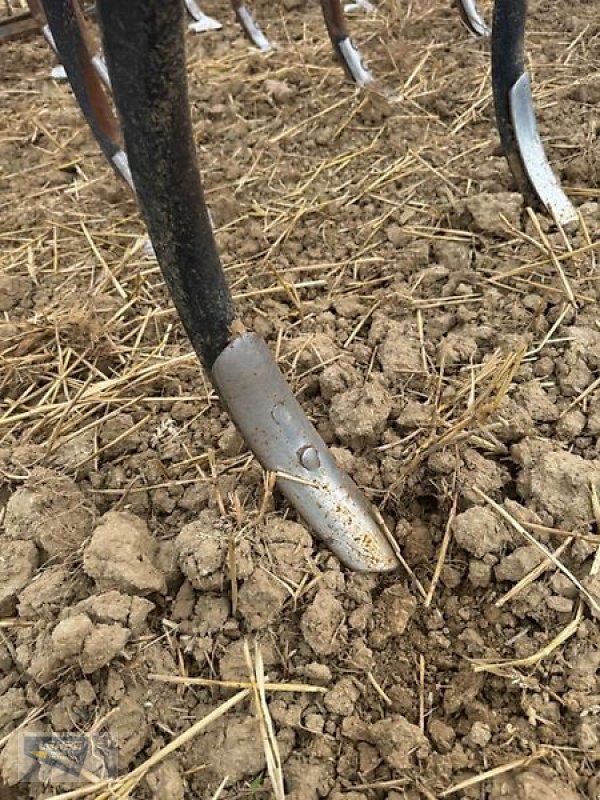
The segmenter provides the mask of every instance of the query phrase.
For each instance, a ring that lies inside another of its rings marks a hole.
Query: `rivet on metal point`
[[[308,470],[314,470],[319,468],[320,464],[319,454],[315,447],[309,445],[302,449],[299,454],[300,461],[303,467]]]

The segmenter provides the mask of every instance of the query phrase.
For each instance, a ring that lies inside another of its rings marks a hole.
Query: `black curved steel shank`
[[[97,7],[103,36],[104,50],[113,87],[113,95],[119,118],[138,199],[165,281],[193,346],[208,370],[231,339],[230,328],[233,318],[233,305],[214,239],[197,164],[187,91],[184,45],[184,9],[181,0],[98,0]]]
[[[104,88],[93,65],[91,53],[81,23],[80,12],[76,5],[76,0],[41,0],[41,4],[72,89],[83,113],[105,156],[118,175],[122,177],[113,159],[115,155],[121,151],[118,123],[113,113]]]
[[[496,120],[503,150],[515,179],[522,194],[530,205],[536,205],[538,201],[537,195],[527,175],[522,161],[511,120],[510,91],[517,81],[525,71],[525,33],[527,14],[527,0],[495,0],[492,30],[492,78]]]

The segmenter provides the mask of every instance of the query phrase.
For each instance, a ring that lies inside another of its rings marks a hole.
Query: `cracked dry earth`
[[[250,50],[230,18],[221,32],[187,38],[191,101],[197,146],[221,253],[243,323],[266,338],[299,398],[338,460],[379,508],[398,539],[411,572],[379,578],[350,574],[313,539],[242,444],[190,351],[153,260],[144,254],[144,229],[132,199],[103,162],[66,88],[47,77],[54,58],[41,38],[2,44],[0,339],[0,798],[47,798],[71,786],[21,782],[16,758],[20,733],[30,731],[108,732],[117,743],[120,775],[128,773],[231,697],[235,688],[159,681],[155,675],[248,681],[244,641],[258,642],[271,688],[266,694],[290,800],[412,800],[445,797],[567,800],[600,798],[600,670],[598,523],[591,487],[600,481],[600,388],[598,146],[600,20],[595,2],[531,2],[528,45],[540,125],[552,161],[581,215],[581,224],[564,232],[524,208],[498,149],[490,92],[488,45],[469,38],[445,0],[411,4],[379,3],[379,13],[350,19],[384,91],[358,92],[344,80],[330,53],[316,4],[289,0],[280,7],[264,3],[256,9],[278,49],[266,58]],[[132,791],[137,798],[236,798],[274,796],[255,706],[249,697],[148,771]],[[280,691],[281,685],[301,683],[324,691]],[[206,10],[225,20],[224,10],[207,1]]]

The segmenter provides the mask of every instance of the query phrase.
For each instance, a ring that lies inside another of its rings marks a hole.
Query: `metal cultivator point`
[[[299,405],[266,344],[255,334],[244,330],[237,319],[214,239],[196,160],[187,90],[183,33],[183,4],[178,0],[98,0],[97,6],[114,97],[137,197],[167,286],[191,342],[235,424],[264,468],[277,474],[279,488],[317,534],[346,566],[358,571],[387,572],[401,563],[377,514],[352,480],[337,467],[325,444]],[[98,106],[97,90],[102,88],[94,71],[89,69],[89,58],[82,36],[73,34],[73,0],[42,0],[47,17],[78,101],[105,154],[115,166],[116,149],[113,121],[103,118],[105,101]]]
[[[519,190],[530,205],[540,205],[562,225],[577,220],[577,212],[565,194],[547,159],[538,131],[530,81],[524,65],[524,46],[527,9],[527,0],[495,0],[492,33],[492,77],[496,119],[503,150]]]
[[[253,14],[246,4],[241,0],[232,0],[232,7],[237,18],[244,32],[249,40],[260,50],[264,52],[268,52],[272,49],[272,45],[262,31]]]

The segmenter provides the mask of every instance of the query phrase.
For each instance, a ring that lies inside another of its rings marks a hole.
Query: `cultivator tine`
[[[107,89],[111,89],[110,79],[104,57],[100,54],[96,54],[90,57],[91,63],[97,74],[104,84]],[[59,59],[61,58],[50,26],[46,23],[42,28],[44,36],[51,48]],[[85,33],[84,22],[80,12],[75,4],[75,15],[81,31],[81,35],[88,46],[88,54],[89,52],[89,47]],[[62,65],[57,65],[52,71],[52,77],[60,80],[67,78],[67,73]]]
[[[76,0],[42,0],[42,5],[47,21],[47,28],[44,32],[49,41],[56,51],[63,65],[77,101],[86,119],[106,158],[118,174],[132,186],[126,155],[119,142],[119,127],[112,110],[92,57]]]
[[[274,473],[284,494],[325,542],[351,568],[364,571],[388,571],[398,566],[398,560],[372,509],[350,478],[339,470],[324,443],[300,407],[266,345],[257,335],[245,332],[235,319],[232,300],[217,250],[197,165],[187,91],[183,35],[183,5],[177,0],[98,0],[98,8],[115,98],[138,197],[164,278],[188,335],[237,427],[264,468]]]
[[[196,1],[197,0],[185,0],[186,9],[195,22],[188,24],[188,30],[196,32],[205,32],[213,30],[218,30],[222,28],[222,26],[220,22],[204,13]]]
[[[484,17],[475,0],[457,0],[458,8],[461,17],[468,30],[476,36],[481,37],[489,37],[492,31],[485,21]]]
[[[373,82],[373,76],[364,63],[359,50],[350,37],[347,29],[344,11],[341,4],[341,0],[321,0],[321,8],[329,36],[335,51],[343,66],[349,78],[361,88]]]
[[[548,161],[538,132],[534,105],[529,79],[524,66],[524,44],[527,10],[527,0],[495,0],[492,34],[492,77],[496,119],[504,153],[515,180],[526,201],[531,205],[540,205],[563,225],[577,219],[577,212],[564,192]]]
[[[272,50],[272,45],[265,35],[256,21],[252,13],[242,0],[232,0],[232,7],[239,22],[246,35],[249,39],[257,48],[263,52],[267,52]]]

